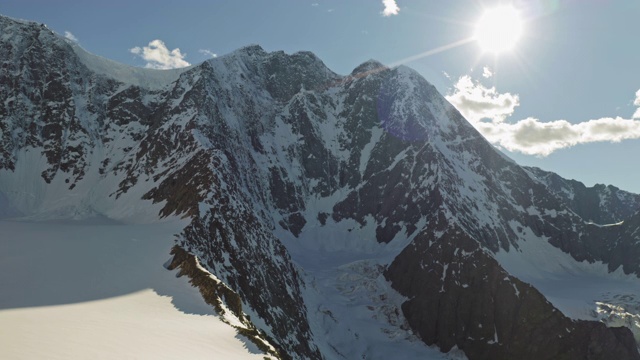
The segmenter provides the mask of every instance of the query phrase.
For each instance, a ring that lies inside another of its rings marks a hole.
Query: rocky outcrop
[[[608,328],[602,323],[571,320],[556,309],[533,287],[508,274],[493,258],[459,228],[444,226],[446,219],[442,215],[432,224],[442,232],[437,238],[426,232],[421,233],[391,264],[384,275],[392,282],[393,287],[409,299],[402,306],[403,312],[412,328],[428,344],[435,344],[446,353],[455,346],[463,350],[469,359],[603,359],[620,358],[631,359],[639,357],[636,343],[630,331],[625,328]]]
[[[640,210],[640,195],[628,192],[611,185],[596,184],[592,187],[587,187],[581,182],[574,180],[565,179],[554,173],[533,167],[525,167],[538,180],[542,182],[546,185],[547,189],[560,198],[565,204],[586,221],[601,225],[618,223],[627,219]]]
[[[222,320],[231,325],[224,317],[226,310],[230,311],[235,319],[242,325],[234,325],[237,331],[248,338],[252,342],[262,351],[278,359],[283,359],[283,355],[270,344],[264,333],[261,333],[251,322],[243,311],[242,306],[242,301],[239,295],[214,277],[202,267],[196,257],[178,246],[174,246],[171,251],[173,257],[167,266],[168,271],[178,269],[177,277],[186,276],[190,279],[190,283],[194,286],[198,288],[206,303],[214,307],[216,311],[221,317]]]
[[[300,291],[301,280],[285,248],[251,211],[239,212],[223,197],[211,213],[196,219],[180,235],[179,244],[192,254],[200,254],[203,266],[219,276],[228,286],[236,291],[247,305],[247,312],[257,315],[269,328],[268,333],[284,351],[284,357],[316,359],[322,358],[314,344],[306,317],[307,310]]]

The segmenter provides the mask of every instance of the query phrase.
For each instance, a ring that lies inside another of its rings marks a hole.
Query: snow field
[[[183,229],[184,220],[142,225],[92,224],[88,221],[76,222],[28,222],[0,220],[0,229],[0,312],[0,358],[9,359],[263,359],[264,355],[249,341],[220,319],[212,307],[206,304],[197,289],[191,286],[186,277],[176,278],[176,272],[170,272],[161,265],[170,258],[169,251],[173,244],[173,234]]]
[[[536,237],[530,229],[524,227],[523,234],[524,241],[518,243],[519,249],[513,249],[509,252],[501,251],[495,255],[496,260],[511,274],[532,285],[542,293],[557,309],[570,318],[586,320],[599,320],[610,326],[628,326],[634,334],[636,340],[640,345],[640,279],[633,275],[624,274],[621,267],[610,273],[606,264],[600,262],[590,263],[586,261],[578,262],[566,253],[548,243],[548,239]],[[511,223],[514,230],[520,223]]]

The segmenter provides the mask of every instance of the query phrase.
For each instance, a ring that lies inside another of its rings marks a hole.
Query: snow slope
[[[178,278],[161,265],[170,258],[169,252],[173,242],[173,235],[184,227],[184,221],[172,221],[161,223],[138,225],[126,225],[93,221],[28,222],[2,219],[0,225],[0,321],[0,359],[114,359],[118,358],[187,359],[264,359],[264,354],[227,324],[222,322],[212,307],[206,304],[197,290],[189,284],[186,277]]]
[[[508,252],[502,251],[494,256],[509,273],[534,286],[559,310],[571,319],[592,320],[599,320],[610,326],[625,326],[631,329],[638,344],[640,344],[640,284],[635,274],[624,274],[621,267],[610,273],[607,266],[601,262],[576,261],[568,254],[553,246],[545,238],[537,237],[527,228],[524,235],[526,240],[519,243],[519,249]]]
[[[105,75],[123,83],[144,87],[155,90],[165,87],[178,79],[179,75],[192,67],[186,67],[177,69],[161,70],[135,67],[129,66],[92,54],[81,48],[78,44],[71,41],[67,41],[84,65],[95,73]]]

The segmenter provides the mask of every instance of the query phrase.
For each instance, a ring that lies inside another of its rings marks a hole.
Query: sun
[[[485,11],[476,24],[474,38],[484,52],[488,52],[496,54],[511,51],[515,46],[522,35],[524,26],[522,19],[518,10],[510,5],[506,5],[488,9]]]

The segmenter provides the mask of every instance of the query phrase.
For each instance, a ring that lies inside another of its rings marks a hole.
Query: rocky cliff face
[[[135,205],[143,200],[158,204],[158,216],[176,215],[190,218],[190,223],[177,238],[177,245],[197,257],[205,268],[239,294],[252,321],[272,338],[286,358],[374,358],[404,351],[422,357],[431,349],[417,344],[419,339],[446,352],[456,346],[470,358],[639,358],[632,335],[626,328],[614,329],[595,322],[576,322],[559,313],[538,290],[507,273],[494,257],[497,252],[518,252],[523,241],[546,241],[580,261],[604,261],[613,270],[622,265],[625,272],[640,275],[637,214],[640,197],[611,188],[590,190],[541,170],[521,167],[499,153],[421,76],[406,66],[390,69],[370,60],[345,77],[332,73],[313,53],[269,53],[254,45],[190,68],[166,72],[129,68],[89,54],[38,24],[0,17],[0,142],[0,193],[23,215],[56,216],[98,214],[118,219],[143,217]],[[630,219],[621,225],[602,227],[587,222],[607,223]],[[596,211],[589,206],[597,198],[600,202]]]
[[[625,329],[607,329],[604,324],[591,321],[577,321],[569,319],[556,309],[533,287],[508,274],[497,262],[463,231],[456,226],[444,227],[441,220],[433,225],[442,231],[435,237],[429,232],[422,233],[393,260],[386,273],[397,290],[409,298],[401,307],[411,326],[427,344],[436,344],[444,352],[450,351],[454,346],[464,350],[469,359],[588,359],[633,358],[637,356],[637,349],[631,333]]]
[[[587,187],[579,181],[564,179],[557,174],[533,167],[525,168],[532,173],[536,178],[545,184],[550,191],[558,197],[572,210],[586,221],[602,225],[618,223],[627,219],[639,211],[640,195],[631,193],[621,190],[614,186],[610,185],[597,184],[592,187]]]

